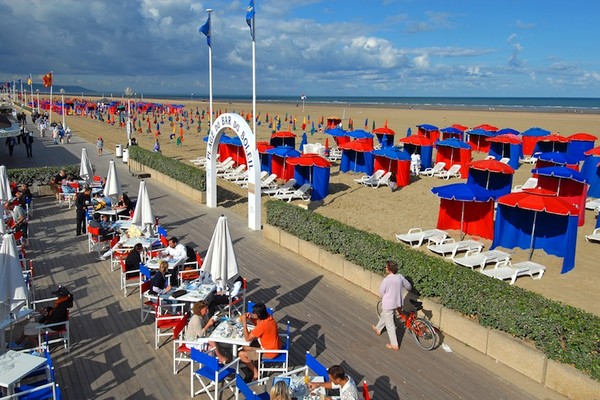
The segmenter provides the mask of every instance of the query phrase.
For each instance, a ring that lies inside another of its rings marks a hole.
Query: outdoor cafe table
[[[211,333],[207,340],[220,343],[233,345],[233,358],[237,357],[238,346],[249,346],[251,342],[244,340],[243,327],[238,317],[230,319],[228,318],[220,322]],[[251,329],[254,327],[249,325],[248,328]]]
[[[165,300],[181,302],[186,302],[195,303],[199,301],[205,300],[214,292],[216,288],[216,284],[204,284],[198,281],[193,281],[188,284],[171,291],[169,294],[163,297]],[[177,297],[173,297],[172,295],[175,291],[183,289],[187,291],[187,293],[181,296]]]
[[[184,258],[175,259],[161,258],[152,258],[154,259],[147,260],[146,265],[149,269],[158,270],[161,261],[167,261],[169,265],[168,269],[171,270],[176,267],[184,263],[186,259]]]
[[[101,215],[107,215],[111,217],[111,219],[115,220],[117,219],[119,214],[126,210],[126,207],[118,207],[114,208],[105,208],[95,212],[99,213]]]
[[[30,373],[39,368],[46,363],[46,358],[38,356],[27,354],[23,352],[17,352],[10,350],[0,357],[0,387],[5,388],[6,394],[10,395],[14,394],[14,386],[23,378]]]
[[[322,376],[311,376],[307,375],[308,371],[308,367],[304,366],[274,377],[273,380],[273,384],[282,379],[286,384],[288,386],[291,397],[300,400],[316,400],[323,399],[326,393],[324,388],[320,387],[312,391],[308,388],[306,382],[325,382]],[[333,396],[332,399],[339,399],[339,397]]]
[[[111,226],[112,230],[124,232],[128,230],[131,226],[132,224],[131,220],[116,220]]]

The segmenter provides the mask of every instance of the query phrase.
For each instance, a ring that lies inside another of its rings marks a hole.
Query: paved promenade
[[[248,230],[245,219],[224,208],[212,209],[193,203],[158,185],[151,178],[146,181],[155,214],[171,234],[202,252],[206,251],[217,219],[222,213],[228,217],[241,272],[248,279],[249,299],[264,302],[275,309],[275,316],[282,328],[289,319],[292,327],[292,365],[303,364],[304,352],[309,351],[326,365],[341,364],[357,382],[368,381],[373,399],[558,399],[563,398],[518,374],[493,362],[447,337],[444,341],[455,351],[449,354],[441,349],[428,352],[419,349],[409,336],[404,337],[399,353],[385,349],[386,337],[376,337],[369,326],[376,321],[375,309],[376,297],[332,274],[263,240],[262,233]],[[184,399],[189,397],[189,366],[175,376],[172,372],[172,346],[170,342],[158,350],[154,349],[153,325],[149,322],[140,325],[138,291],[124,298],[119,286],[119,271],[110,272],[109,262],[97,261],[95,254],[89,254],[85,237],[75,237],[75,211],[59,207],[52,197],[35,198],[35,209],[31,227],[30,254],[35,263],[38,297],[49,296],[54,287],[60,284],[68,286],[75,295],[75,305],[71,316],[73,347],[70,355],[57,348],[53,353],[57,369],[57,378],[67,399]],[[53,145],[51,139],[37,136],[34,145],[34,159],[25,159],[25,147],[17,147],[13,158],[8,158],[6,149],[0,150],[2,161],[9,169],[28,165],[78,164],[82,146],[86,146],[98,174],[105,176],[112,153],[98,157],[94,146],[75,137],[73,143],[65,146]],[[131,195],[136,196],[139,181],[128,173],[127,165],[116,159],[121,182]]]

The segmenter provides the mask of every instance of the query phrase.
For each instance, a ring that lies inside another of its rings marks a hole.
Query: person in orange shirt
[[[243,326],[244,339],[249,342],[258,340],[260,348],[252,345],[246,346],[239,353],[239,359],[253,372],[252,380],[257,380],[259,376],[257,367],[255,363],[258,359],[258,355],[257,350],[261,349],[266,350],[278,350],[282,348],[278,331],[277,323],[272,316],[268,314],[267,309],[264,303],[256,303],[253,308],[251,313],[240,316],[240,320]],[[265,353],[263,357],[270,358],[277,357],[278,353]],[[252,331],[248,330],[248,320],[256,326]]]

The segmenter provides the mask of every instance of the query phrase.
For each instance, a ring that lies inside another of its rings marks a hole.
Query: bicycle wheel
[[[380,299],[377,304],[376,307],[377,316],[380,317],[382,312],[382,300]]]
[[[430,322],[425,320],[421,318],[418,318],[413,321],[410,331],[417,344],[424,350],[431,350],[435,347],[437,340],[437,335],[433,327]]]

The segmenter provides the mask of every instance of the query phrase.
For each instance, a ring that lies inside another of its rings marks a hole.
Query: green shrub
[[[137,146],[129,146],[129,157],[134,160],[146,166],[164,174],[197,190],[202,191],[206,191],[206,176],[204,170],[190,165],[185,164],[177,160],[164,156],[160,153],[147,150]]]
[[[550,358],[566,364],[570,364],[590,375],[594,380],[600,380],[600,318],[576,308],[547,299],[540,295],[455,265],[443,259],[429,255],[371,233],[367,233],[316,213],[279,201],[269,201],[266,205],[268,224],[275,226],[303,240],[311,242],[329,252],[342,255],[350,261],[370,271],[383,274],[385,261],[392,259],[401,262],[401,273],[411,279],[416,290],[423,296],[434,297],[442,304],[476,320],[483,326],[500,330],[522,339],[530,341]]]
[[[66,166],[49,166],[32,168],[12,169],[7,169],[7,172],[9,180],[19,183],[25,183],[31,186],[34,182],[40,184],[48,184],[63,168],[66,173],[78,177],[80,165],[68,165]]]

